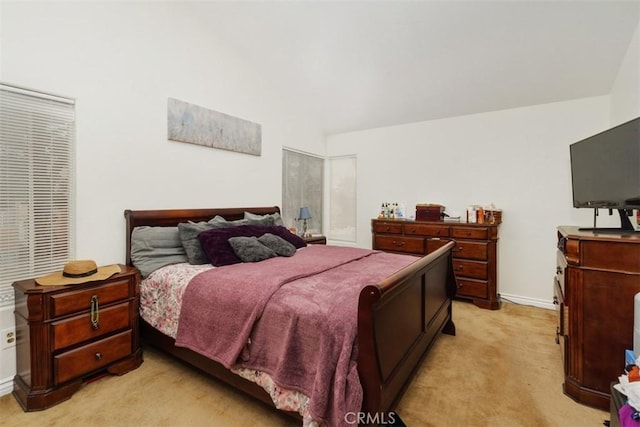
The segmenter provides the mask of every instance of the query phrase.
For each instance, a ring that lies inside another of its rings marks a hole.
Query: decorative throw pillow
[[[178,224],[179,236],[187,258],[188,262],[193,265],[208,264],[209,260],[203,250],[197,237],[199,233],[208,230],[219,228],[230,227],[229,223],[225,222],[200,222],[198,223],[182,223]]]
[[[282,219],[280,213],[277,212],[273,214],[261,215],[259,215],[244,211],[244,217],[245,219],[254,220],[258,220],[266,218],[272,218],[274,222],[273,226],[274,225],[280,226],[284,226],[283,220]]]
[[[276,252],[259,242],[255,236],[249,237],[237,236],[239,237],[231,237],[228,241],[234,252],[242,262],[257,262],[277,256]]]
[[[211,229],[201,232],[197,236],[203,251],[211,264],[215,266],[222,266],[241,262],[234,252],[228,241],[232,237],[244,236],[242,237],[261,236],[266,233],[270,233],[281,237],[298,248],[306,246],[306,242],[301,238],[288,231],[285,227],[279,226],[270,226],[245,225],[241,226]]]
[[[296,251],[296,247],[282,238],[273,234],[269,233],[265,233],[264,235],[260,236],[257,240],[262,244],[274,251],[277,255],[289,257],[294,255]]]
[[[187,262],[187,257],[179,235],[178,227],[162,227],[140,226],[133,229],[131,237],[131,259],[133,264],[140,272],[143,279],[157,269],[172,264]]]

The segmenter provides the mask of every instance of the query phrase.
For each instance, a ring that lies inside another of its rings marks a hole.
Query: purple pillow
[[[306,243],[302,238],[292,233],[283,226],[243,225],[239,226],[222,228],[207,230],[200,233],[197,236],[202,249],[206,255],[210,263],[215,266],[221,266],[233,264],[241,262],[228,241],[231,237],[259,237],[266,233],[270,233],[280,237],[292,244],[297,248],[305,247]]]

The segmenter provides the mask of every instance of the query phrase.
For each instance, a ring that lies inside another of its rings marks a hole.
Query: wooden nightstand
[[[39,286],[32,279],[15,282],[16,359],[17,373],[15,377],[13,394],[25,411],[32,411],[45,409],[71,397],[87,379],[105,372],[120,375],[137,368],[143,361],[139,340],[138,317],[140,275],[137,269],[120,265],[121,271],[105,280],[73,285],[55,286]],[[92,303],[94,307],[94,325],[91,318]]]
[[[321,235],[319,236],[312,236],[304,237],[305,242],[308,244],[317,244],[326,245],[326,237]]]

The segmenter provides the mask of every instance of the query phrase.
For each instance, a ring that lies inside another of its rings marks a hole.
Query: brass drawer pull
[[[96,330],[99,328],[99,307],[98,296],[94,294],[91,298],[91,307],[90,318],[91,324],[93,329]]]
[[[463,248],[461,245],[460,247],[456,247],[454,250],[457,252],[461,252],[463,249]]]
[[[402,247],[406,244],[405,243],[404,241],[401,242],[393,241],[392,244],[397,247]]]
[[[98,352],[95,355],[95,359],[99,361],[100,360],[101,360],[103,356],[102,353]]]

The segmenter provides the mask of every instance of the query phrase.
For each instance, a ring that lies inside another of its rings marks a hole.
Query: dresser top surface
[[[137,273],[138,271],[133,267],[117,264],[120,266],[121,272],[117,273],[110,277],[102,280],[94,281],[88,281],[80,284],[66,285],[59,285],[42,286],[37,284],[33,278],[17,281],[13,283],[15,289],[31,294],[43,294],[59,292],[63,292],[71,290],[85,288],[93,286],[98,286],[102,283],[121,280]]]
[[[427,221],[408,219],[381,218],[373,218],[371,222],[389,222],[407,224],[424,224],[446,226],[459,226],[482,227],[497,227],[501,224],[499,223],[492,224],[488,223],[471,223],[464,220],[456,221]]]
[[[582,230],[581,227],[573,226],[559,226],[558,229],[559,233],[564,237],[578,240],[591,240],[610,241],[621,242],[636,243],[640,244],[640,232],[626,232],[602,231]]]

